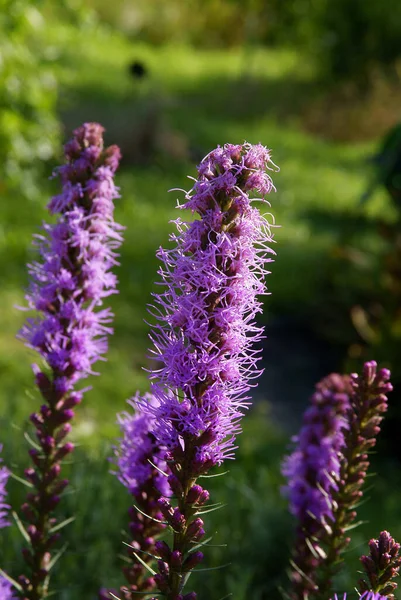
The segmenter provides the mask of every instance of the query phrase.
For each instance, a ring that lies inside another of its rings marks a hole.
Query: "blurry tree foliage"
[[[397,77],[397,63],[401,57],[401,2],[397,0],[371,1],[363,0],[310,0],[314,22],[314,32],[313,41],[316,49],[319,53],[322,70],[330,80],[337,79],[343,79],[354,80],[359,86],[366,87],[371,81],[371,77],[378,68],[387,75]]]
[[[155,44],[161,44],[172,41],[196,44],[200,46],[231,46],[258,43],[273,45],[296,45],[311,53],[320,68],[321,75],[328,81],[351,80],[361,86],[368,85],[372,74],[378,68],[388,75],[396,75],[396,64],[401,56],[401,0],[193,0],[138,0],[134,3],[130,0],[86,0],[102,20],[134,37]]]
[[[38,179],[43,161],[51,159],[58,147],[59,137],[59,129],[56,113],[57,88],[51,65],[54,60],[53,49],[44,47],[42,36],[46,23],[41,10],[41,3],[28,0],[0,0],[0,193],[11,192],[32,199],[38,195]]]

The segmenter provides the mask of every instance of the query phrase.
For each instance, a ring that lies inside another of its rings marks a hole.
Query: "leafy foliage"
[[[53,49],[43,47],[41,39],[46,23],[39,6],[35,6],[28,0],[1,0],[0,22],[0,162],[4,171],[3,186],[29,198],[34,198],[38,193],[38,179],[43,171],[43,161],[49,160],[54,154],[58,146],[59,127],[55,112],[56,108],[57,88],[56,81],[52,71]]]

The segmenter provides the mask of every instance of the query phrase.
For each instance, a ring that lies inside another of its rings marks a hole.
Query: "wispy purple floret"
[[[184,204],[178,207],[197,213],[201,218],[192,222],[175,221],[178,232],[170,237],[176,246],[171,250],[159,249],[158,256],[164,265],[158,270],[164,290],[155,296],[154,314],[159,319],[150,336],[154,344],[153,356],[161,367],[150,376],[157,380],[152,391],[159,400],[160,406],[152,411],[156,417],[157,438],[170,449],[180,445],[185,435],[200,440],[197,452],[198,463],[211,466],[233,456],[235,437],[240,429],[238,424],[249,399],[246,395],[251,386],[251,381],[261,373],[255,368],[260,353],[252,347],[262,338],[263,328],[255,324],[254,318],[263,308],[258,296],[266,293],[264,278],[267,273],[266,264],[272,261],[271,237],[268,222],[252,204],[251,194],[264,198],[274,187],[266,171],[272,164],[269,150],[262,146],[227,144],[206,156],[198,167],[198,177]]]
[[[13,587],[11,583],[6,578],[1,575],[0,576],[0,600],[13,600],[17,598],[17,597],[14,593]]]
[[[4,466],[0,466],[0,524],[0,529],[10,525],[8,518],[8,511],[10,507],[5,501],[7,494],[6,487],[8,480],[10,474],[8,469]],[[0,453],[2,450],[2,446],[0,443]],[[0,457],[0,465],[3,461]]]
[[[139,395],[127,402],[133,408],[133,412],[123,412],[118,415],[118,422],[122,435],[118,445],[115,450],[116,457],[115,462],[118,469],[116,474],[121,483],[128,489],[133,496],[140,496],[147,483],[152,479],[152,487],[157,489],[160,494],[169,494],[169,489],[166,476],[161,473],[168,469],[164,459],[165,451],[158,446],[153,432],[154,420],[148,413],[142,413],[138,407]],[[155,406],[156,402],[152,394],[144,394],[142,399],[151,406]],[[159,470],[155,469],[155,465]]]
[[[344,445],[344,433],[349,427],[347,419],[351,389],[349,377],[332,374],[320,382],[316,387],[316,391],[311,400],[311,405],[304,415],[302,428],[300,434],[293,438],[297,448],[285,460],[281,469],[287,480],[287,484],[283,489],[284,495],[288,497],[290,510],[297,518],[301,526],[305,527],[307,522],[309,535],[324,521],[333,517],[332,506],[332,492],[338,489],[338,480],[340,472],[341,450]]]
[[[104,128],[95,123],[86,123],[74,132],[74,138],[64,146],[67,164],[57,169],[63,187],[60,195],[54,197],[48,205],[51,214],[59,214],[56,224],[43,224],[43,235],[36,235],[41,260],[29,266],[32,283],[27,296],[29,308],[38,311],[39,316],[28,320],[20,335],[28,345],[38,350],[50,367],[57,375],[55,383],[62,394],[71,389],[76,381],[92,373],[92,365],[107,352],[107,335],[111,333],[109,325],[112,319],[110,308],[100,309],[104,297],[116,292],[116,276],[110,271],[117,263],[115,250],[121,245],[121,226],[115,223],[113,216],[114,207],[113,200],[119,196],[113,180],[120,153],[115,145],[104,150],[102,135]]]

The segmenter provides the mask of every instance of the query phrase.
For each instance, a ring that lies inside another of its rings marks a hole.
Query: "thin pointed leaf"
[[[30,488],[32,488],[34,487],[32,483],[20,477],[14,473],[12,472],[10,472],[10,476],[14,479],[18,481],[26,486]]]
[[[192,572],[204,572],[222,569],[227,567],[231,565],[231,563],[226,563],[226,564],[215,567],[205,568],[197,569],[193,569]]]
[[[227,471],[220,473],[208,475],[202,475],[198,477],[200,478],[212,478],[222,476],[229,473],[230,472],[228,469]]]
[[[367,523],[369,521],[365,521],[361,520],[357,522],[344,528],[344,532],[347,532],[358,527],[359,526]]]
[[[133,503],[134,508],[139,512],[148,518],[156,522],[167,525],[169,523],[166,521],[162,521],[155,518],[147,514],[140,509],[134,504]]]
[[[222,504],[213,508],[207,509],[202,511],[198,511],[194,514],[197,515],[202,515],[218,510],[228,505],[226,504]]]
[[[42,448],[31,438],[27,432],[24,432],[24,436],[25,438],[32,447],[39,451],[42,451]]]
[[[302,578],[306,579],[313,587],[313,589],[316,589],[316,585],[310,577],[306,575],[302,569],[292,560],[290,560],[290,564],[294,570],[300,574]]]
[[[12,515],[21,533],[27,542],[31,545],[31,540],[24,526],[18,516],[16,512],[12,511]]]
[[[65,543],[59,551],[54,555],[50,561],[48,566],[48,570],[50,571],[64,553],[68,546],[68,543]]]
[[[68,518],[51,528],[49,532],[52,533],[58,531],[72,522],[75,521],[76,517],[73,516],[73,517]]]
[[[310,551],[314,558],[318,559],[326,559],[327,557],[326,553],[323,550],[323,549],[318,546],[314,547],[311,541],[307,538],[306,537],[305,541]]]
[[[21,585],[16,581],[0,568],[0,575],[10,582],[17,591],[21,592],[23,591]]]
[[[133,554],[137,559],[152,575],[152,576],[156,575],[156,571],[155,571],[146,563],[141,558],[136,552],[133,552]]]
[[[153,554],[150,553],[141,549],[137,549],[132,546],[132,545],[128,543],[123,541],[122,543],[128,547],[136,551],[136,552],[140,552],[147,555],[155,560],[160,560],[161,557],[158,557]]]
[[[208,543],[207,542],[213,539],[211,535],[210,537],[205,540],[202,542],[197,543],[196,545],[189,549],[191,550],[187,551],[190,553],[195,551],[203,546],[204,546]]]

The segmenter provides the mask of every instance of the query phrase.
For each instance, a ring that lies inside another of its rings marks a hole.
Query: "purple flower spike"
[[[162,494],[169,494],[169,487],[167,481],[167,475],[162,474],[168,469],[163,457],[165,452],[158,447],[153,433],[154,419],[148,414],[142,413],[138,407],[138,401],[145,401],[151,406],[156,406],[156,402],[152,394],[145,394],[141,399],[138,395],[127,403],[135,410],[131,413],[123,412],[118,415],[118,421],[122,434],[119,444],[115,451],[116,457],[115,461],[118,468],[117,474],[118,478],[134,497],[139,497],[148,481],[152,479],[152,485]]]
[[[57,172],[63,185],[62,193],[52,199],[48,206],[50,213],[59,215],[57,222],[53,225],[44,224],[44,234],[36,236],[42,261],[33,263],[29,268],[32,284],[27,296],[29,307],[39,313],[38,317],[28,320],[20,335],[30,347],[34,348],[41,354],[54,374],[53,383],[63,397],[79,379],[93,373],[92,365],[107,352],[107,337],[112,331],[109,326],[113,316],[109,308],[98,310],[104,298],[116,292],[116,276],[110,271],[117,263],[116,251],[122,240],[120,233],[122,227],[113,221],[114,199],[119,196],[113,181],[114,172],[120,155],[116,145],[104,150],[102,136],[103,128],[95,123],[87,123],[75,131],[73,140],[65,145],[67,164],[59,168]],[[114,156],[117,163],[110,160]]]
[[[158,440],[168,448],[177,448],[183,437],[199,439],[196,455],[199,471],[206,465],[221,464],[225,458],[233,458],[236,436],[240,430],[238,422],[248,404],[246,394],[260,371],[255,369],[259,354],[252,346],[262,338],[263,328],[256,325],[253,318],[263,309],[258,296],[266,293],[264,278],[268,273],[266,264],[272,261],[271,238],[267,221],[252,204],[249,194],[253,189],[263,197],[274,188],[266,170],[271,163],[269,151],[261,145],[227,145],[210,153],[198,167],[199,176],[181,208],[197,212],[201,219],[188,223],[176,219],[178,234],[171,235],[176,247],[171,250],[159,249],[158,256],[164,265],[159,271],[164,289],[155,299],[158,325],[154,326],[151,338],[154,344],[153,355],[161,366],[152,372],[151,377],[157,380],[153,390],[160,403],[159,407],[149,409],[156,416]],[[181,388],[184,398],[174,392]]]
[[[304,414],[303,425],[300,434],[293,439],[297,445],[293,453],[284,460],[282,470],[288,483],[283,489],[284,495],[288,497],[291,513],[298,519],[297,531],[292,560],[295,566],[290,573],[292,587],[291,598],[299,599],[317,591],[318,587],[316,579],[318,567],[325,556],[319,545],[322,533],[327,525],[333,518],[333,494],[338,488],[342,456],[341,451],[345,445],[344,433],[349,427],[347,418],[352,390],[350,377],[332,374],[317,384],[315,393],[311,399],[311,405]]]
[[[6,527],[10,525],[8,518],[8,511],[10,507],[5,501],[7,494],[6,487],[8,480],[10,474],[8,469],[4,466],[0,466],[0,524],[0,529]],[[0,453],[2,450],[2,446],[0,443]],[[0,457],[0,465],[3,461]]]
[[[119,592],[105,589],[100,590],[99,600],[110,599],[110,591],[126,600],[136,600],[141,592],[148,593],[155,590],[156,582],[142,562],[150,565],[153,561],[152,557],[163,551],[163,542],[155,541],[164,530],[163,515],[158,505],[161,494],[169,496],[170,492],[167,476],[168,467],[163,458],[165,453],[157,444],[153,431],[154,419],[147,413],[142,413],[138,407],[138,402],[142,400],[155,407],[157,402],[151,394],[145,394],[141,400],[138,395],[128,402],[135,412],[124,412],[118,415],[118,421],[122,435],[116,448],[114,462],[117,467],[116,475],[122,484],[128,489],[134,500],[134,505],[129,509],[130,523],[129,529],[133,538],[128,549],[128,554],[131,564],[122,569],[128,585],[121,586]],[[140,557],[142,563],[135,557],[134,552]]]
[[[282,471],[288,482],[283,489],[283,493],[289,500],[291,513],[297,517],[301,527],[305,529],[306,521],[312,529],[319,528],[325,520],[333,518],[332,505],[332,491],[338,489],[338,481],[340,470],[340,452],[344,445],[344,432],[349,426],[347,420],[347,413],[349,409],[349,397],[352,391],[349,377],[336,374],[332,374],[322,380],[316,387],[316,391],[311,400],[311,405],[304,415],[301,433],[292,440],[297,444],[295,451],[283,461]]]
[[[342,556],[350,541],[348,533],[357,517],[356,506],[360,501],[369,463],[368,451],[375,445],[383,415],[387,408],[387,393],[393,389],[389,381],[390,373],[387,369],[378,369],[375,361],[365,363],[361,376],[354,374],[348,377],[333,376],[323,381],[313,399],[313,407],[306,412],[304,427],[298,439],[299,447],[284,463],[284,473],[290,478],[284,492],[289,496],[292,511],[299,520],[290,576],[292,588],[289,595],[292,600],[314,599],[329,597],[333,577],[337,573]],[[390,579],[398,573],[397,546],[387,532],[382,532],[377,549],[375,541],[369,545],[375,557],[362,557],[371,585],[361,581],[361,591],[391,592],[395,584]],[[378,556],[390,547],[395,554],[390,556]],[[321,402],[321,410],[315,411],[316,401]],[[381,571],[388,558],[388,568],[385,573]],[[372,585],[378,578],[383,587]],[[331,408],[337,406],[340,413],[331,412]]]
[[[57,521],[52,515],[68,482],[61,478],[61,460],[73,451],[73,444],[64,441],[71,428],[70,422],[74,416],[74,408],[82,401],[83,391],[73,391],[77,382],[93,373],[93,364],[104,356],[107,350],[107,337],[112,331],[110,325],[113,316],[109,308],[103,308],[104,298],[116,292],[117,280],[111,269],[118,264],[116,251],[122,240],[120,233],[122,227],[113,221],[113,200],[119,196],[113,178],[120,156],[117,146],[103,147],[103,127],[95,123],[87,123],[75,130],[73,139],[65,145],[66,163],[56,171],[62,183],[62,193],[51,200],[48,206],[50,213],[58,216],[54,225],[44,224],[42,235],[36,236],[41,260],[29,266],[31,284],[27,297],[29,308],[37,311],[37,316],[28,320],[20,334],[28,346],[36,349],[47,366],[43,369],[33,365],[36,384],[43,398],[41,409],[30,416],[40,449],[34,447],[30,452],[34,467],[25,470],[25,476],[34,487],[22,507],[31,543],[22,553],[31,575],[19,577],[25,600],[40,600],[48,595],[49,573],[52,563],[52,550],[60,535],[51,531]]]
[[[198,176],[181,209],[188,209],[199,217],[191,222],[175,221],[177,231],[171,238],[175,248],[168,250],[161,248],[157,254],[163,265],[159,270],[161,291],[153,297],[155,305],[151,311],[157,320],[152,330],[153,356],[157,364],[150,376],[153,381],[152,392],[157,401],[156,406],[141,402],[143,409],[155,418],[154,434],[160,446],[167,449],[166,459],[171,471],[169,482],[174,495],[174,502],[164,498],[159,503],[164,516],[174,533],[174,550],[180,552],[181,560],[178,565],[171,557],[164,561],[155,577],[160,591],[170,600],[182,599],[184,585],[195,562],[187,561],[188,550],[205,535],[202,527],[195,526],[198,507],[209,499],[209,493],[199,486],[194,488],[197,477],[225,460],[234,458],[235,439],[240,430],[240,420],[249,403],[248,391],[261,371],[256,368],[260,352],[253,346],[263,337],[263,328],[255,324],[255,317],[263,308],[258,296],[266,293],[264,279],[268,272],[266,268],[274,253],[270,247],[272,241],[268,222],[252,204],[252,197],[256,196],[260,201],[275,188],[266,170],[272,166],[269,150],[262,146],[227,144],[205,156],[198,168]]]

